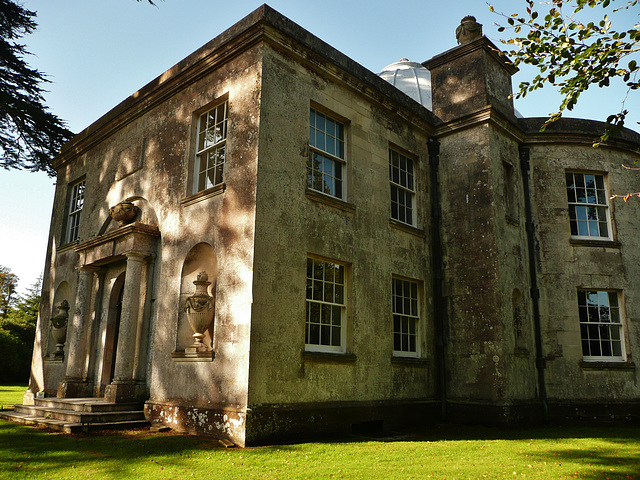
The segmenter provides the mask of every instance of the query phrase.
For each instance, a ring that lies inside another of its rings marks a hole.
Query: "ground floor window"
[[[341,264],[309,257],[307,261],[306,290],[306,323],[305,346],[306,350],[313,351],[344,352],[345,348],[345,266]]]
[[[623,361],[625,355],[618,292],[612,291],[578,290],[578,298],[579,316],[583,356],[584,360],[597,361]]]
[[[418,283],[413,281],[393,277],[392,286],[393,332],[394,344],[394,355],[399,356],[418,356],[419,305],[418,300]]]

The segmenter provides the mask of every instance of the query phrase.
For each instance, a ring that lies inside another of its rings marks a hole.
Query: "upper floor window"
[[[583,359],[593,361],[623,361],[625,358],[621,316],[618,295],[616,291],[602,291],[580,290],[577,292]]]
[[[392,289],[392,303],[393,317],[394,355],[399,356],[418,356],[418,340],[419,318],[418,289],[418,283],[411,281],[397,278],[393,278]]]
[[[84,203],[84,196],[86,184],[85,179],[70,186],[71,189],[69,197],[68,215],[66,233],[66,243],[73,242],[78,240],[80,227],[81,215]]]
[[[571,231],[571,235],[575,237],[598,238],[611,238],[611,230],[604,176],[600,174],[566,172],[566,183]]]
[[[222,184],[223,180],[227,132],[228,102],[224,101],[201,115],[198,120],[197,129],[197,144],[194,168],[194,193]]]
[[[307,261],[306,288],[306,324],[305,345],[306,351],[318,351],[337,352],[341,353],[345,351],[345,266],[340,264],[309,257]]]
[[[415,200],[414,169],[413,160],[395,150],[389,149],[389,174],[391,194],[391,218],[410,225],[414,225],[414,208]]]
[[[344,125],[338,121],[311,108],[310,112],[309,141],[310,150],[308,164],[308,187],[344,200],[344,192],[343,188],[345,164],[345,150]]]

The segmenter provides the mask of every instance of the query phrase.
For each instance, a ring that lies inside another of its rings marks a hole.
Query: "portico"
[[[59,384],[57,397],[62,398],[72,398],[104,395],[106,400],[112,402],[129,402],[135,400],[144,400],[147,395],[145,368],[148,348],[147,337],[151,304],[150,289],[157,244],[160,233],[157,227],[140,223],[136,223],[116,228],[80,244],[74,248],[83,263],[78,268],[78,285],[65,349],[67,353],[67,363],[64,380]],[[124,283],[115,281],[106,286],[105,278],[123,277]],[[119,301],[108,301],[114,294],[121,297]]]

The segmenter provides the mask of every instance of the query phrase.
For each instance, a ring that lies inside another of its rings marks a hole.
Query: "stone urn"
[[[136,206],[131,202],[124,201],[117,204],[109,209],[109,213],[111,218],[119,222],[123,225],[131,223],[136,216],[139,210],[137,206]]]
[[[56,351],[51,355],[55,358],[63,358],[64,356],[63,348],[66,341],[68,317],[69,305],[67,300],[63,300],[57,308],[58,314],[50,318],[51,326],[51,330],[53,338],[56,343]]]
[[[208,286],[212,284],[209,282],[207,273],[203,271],[197,275],[197,279],[193,282],[196,290],[194,294],[187,298],[184,309],[191,327],[194,332],[193,336],[194,342],[191,346],[185,349],[185,353],[193,353],[207,351],[209,350],[203,342],[204,334],[211,325],[214,317],[214,310],[213,297],[208,294]]]

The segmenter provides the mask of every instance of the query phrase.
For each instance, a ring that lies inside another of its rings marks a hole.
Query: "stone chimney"
[[[497,47],[482,34],[482,25],[476,22],[474,16],[465,16],[456,30],[456,37],[459,45],[423,63],[426,68],[430,70],[432,79],[433,112],[445,122],[467,115],[490,106],[508,116],[514,116],[513,101],[508,97],[512,92],[511,76],[518,70],[501,56]]]

